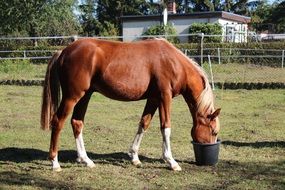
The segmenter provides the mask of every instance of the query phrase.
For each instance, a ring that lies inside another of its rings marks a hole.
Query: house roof
[[[186,19],[205,18],[221,18],[229,20],[234,21],[241,23],[248,23],[252,20],[250,19],[252,18],[244,16],[228,12],[222,11],[216,11],[214,12],[199,12],[184,14],[169,14],[168,17],[170,19]],[[132,21],[152,20],[161,20],[161,15],[125,15],[127,16],[122,16],[121,18],[123,22]]]

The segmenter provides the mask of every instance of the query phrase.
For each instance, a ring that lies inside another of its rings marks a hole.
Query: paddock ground
[[[41,97],[41,86],[0,86],[0,189],[138,189],[285,189],[285,137],[284,132],[285,90],[215,90],[216,107],[222,107],[221,118],[221,132],[219,136],[223,142],[221,146],[219,161],[216,166],[196,166],[190,137],[191,119],[187,106],[181,97],[175,98],[173,102],[172,119],[172,135],[171,140],[173,154],[182,167],[182,172],[171,172],[160,158],[162,141],[159,129],[159,120],[156,114],[149,129],[142,142],[140,153],[143,165],[140,169],[131,165],[127,155],[128,149],[136,131],[138,122],[144,106],[145,101],[133,102],[124,102],[114,101],[97,94],[92,97],[85,120],[84,138],[89,157],[95,162],[96,167],[92,169],[87,168],[75,162],[76,155],[74,138],[68,121],[61,134],[59,159],[63,169],[60,173],[51,172],[50,163],[47,159],[50,137],[50,132],[42,131],[39,126]]]

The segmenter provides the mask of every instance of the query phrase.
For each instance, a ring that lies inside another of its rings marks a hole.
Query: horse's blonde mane
[[[212,91],[208,81],[208,79],[207,79],[203,81],[205,81],[205,87],[204,89],[198,97],[197,100],[197,107],[198,113],[203,114],[207,113],[209,114],[213,112],[214,110],[214,100]]]
[[[202,78],[204,82],[204,89],[198,97],[194,97],[196,100],[197,111],[200,115],[211,114],[214,110],[214,99],[212,90],[209,82],[208,77],[206,73],[195,61],[191,59],[182,52],[183,51],[178,50],[178,52],[188,60],[196,69]]]
[[[214,106],[214,97],[213,92],[210,85],[207,74],[206,73],[195,61],[191,59],[183,53],[183,52],[176,48],[180,54],[186,58],[188,60],[189,64],[192,64],[200,75],[202,79],[204,82],[204,88],[203,90],[198,97],[194,97],[195,100],[196,98],[196,105],[197,113],[202,116],[206,117],[210,114],[211,114],[215,111]],[[218,116],[216,119],[216,126],[214,130],[215,133],[218,133],[220,129],[220,124]]]

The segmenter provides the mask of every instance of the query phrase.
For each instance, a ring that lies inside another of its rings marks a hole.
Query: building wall
[[[246,42],[247,26],[247,24],[240,24],[237,22],[220,18],[216,18],[214,17],[212,18],[198,18],[188,19],[184,18],[178,19],[170,19],[169,18],[168,23],[173,25],[174,26],[176,30],[178,35],[181,34],[188,34],[189,32],[189,26],[194,23],[220,23],[223,27],[223,35],[228,35],[223,38],[224,41],[239,42]],[[145,20],[142,20],[138,21],[131,21],[123,22],[123,37],[124,35],[123,41],[132,41],[137,40],[137,37],[141,36],[149,27],[155,25],[159,25],[161,21],[155,20],[150,20],[152,21]],[[187,42],[188,40],[188,36],[180,36],[179,38],[180,42]]]
[[[158,21],[140,21],[138,22],[124,22],[123,25],[123,41],[132,41],[137,40],[137,37],[141,36],[150,26],[157,25],[161,23]]]

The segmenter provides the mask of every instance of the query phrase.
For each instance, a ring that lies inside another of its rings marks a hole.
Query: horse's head
[[[217,140],[217,135],[220,129],[220,125],[218,116],[220,113],[221,109],[219,108],[212,113],[203,115],[197,115],[196,121],[196,125],[192,128],[191,134],[194,141],[200,143],[215,143]]]

